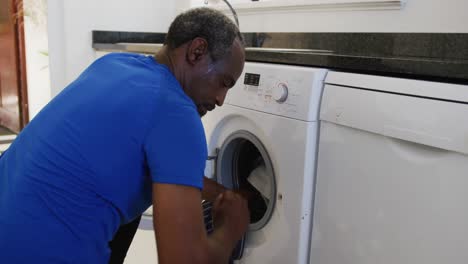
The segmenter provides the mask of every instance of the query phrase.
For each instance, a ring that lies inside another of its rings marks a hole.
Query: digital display
[[[260,74],[246,73],[245,72],[244,83],[246,85],[259,86],[260,76]]]

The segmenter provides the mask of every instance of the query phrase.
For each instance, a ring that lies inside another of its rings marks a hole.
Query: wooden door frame
[[[18,85],[19,93],[18,92],[19,100],[19,114],[20,120],[19,129],[24,128],[29,121],[27,85],[26,58],[25,44],[24,25],[24,15],[23,0],[13,0],[14,4],[14,8],[13,9],[16,15],[15,32],[16,40],[17,42],[16,51],[18,55],[18,76],[19,81]]]
[[[10,4],[11,4],[10,14],[12,18],[14,26],[15,44],[15,54],[17,54],[17,68],[16,70],[18,78],[17,89],[18,87],[18,102],[19,118],[10,118],[12,117],[0,109],[0,120],[3,120],[6,126],[14,132],[18,134],[23,127],[29,122],[28,100],[27,93],[27,83],[26,60],[24,26],[24,17],[23,0],[11,0]]]

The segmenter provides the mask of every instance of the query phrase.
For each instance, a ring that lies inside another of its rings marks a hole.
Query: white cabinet
[[[327,78],[322,101],[318,164],[313,229],[310,264],[393,264],[420,263],[429,264],[452,263],[466,263],[468,255],[468,86],[363,75],[335,73],[331,72]]]

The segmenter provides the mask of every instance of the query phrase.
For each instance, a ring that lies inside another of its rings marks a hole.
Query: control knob
[[[288,96],[288,88],[286,84],[282,83],[279,84],[273,88],[273,99],[279,103],[285,102]]]

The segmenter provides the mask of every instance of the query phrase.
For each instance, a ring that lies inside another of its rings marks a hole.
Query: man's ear
[[[208,55],[208,45],[207,41],[203,38],[197,37],[190,42],[188,46],[187,51],[186,57],[188,62],[189,63],[193,65],[195,64],[204,58],[204,56]]]

